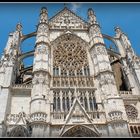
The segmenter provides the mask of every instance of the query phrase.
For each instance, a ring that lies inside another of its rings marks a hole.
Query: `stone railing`
[[[13,88],[16,89],[32,89],[32,85],[26,85],[20,84],[17,84],[13,85]]]
[[[64,121],[66,117],[66,113],[62,112],[51,112],[51,119],[54,120],[60,120]]]
[[[93,112],[88,112],[89,117],[91,118],[93,122],[97,123],[101,123],[106,122],[106,119],[105,112],[101,112],[95,111]]]
[[[37,121],[41,122],[40,121],[46,122],[47,120],[47,114],[42,112],[38,112],[31,114],[30,119],[31,122],[39,122]]]
[[[56,87],[76,87],[74,86],[79,87],[94,87],[93,78],[92,76],[81,76],[77,77],[79,76],[75,77],[76,76],[72,77],[68,77],[62,76],[64,77],[60,76],[56,76],[54,77],[53,78],[53,82],[52,80],[53,84],[52,82],[53,85],[51,86]]]
[[[140,124],[140,118],[138,118],[132,119],[128,118],[129,122],[129,124]]]
[[[132,95],[132,91],[120,91],[119,94],[122,95]]]
[[[7,122],[11,124],[12,123],[16,123],[18,120],[20,116],[18,115],[20,114],[8,114],[7,117]]]
[[[105,113],[106,112],[99,112],[95,111],[97,112],[87,112],[87,113],[92,121],[96,123],[102,123],[106,122]],[[51,112],[51,120],[59,123],[63,123],[61,122],[66,120],[66,117],[68,113],[60,112]]]

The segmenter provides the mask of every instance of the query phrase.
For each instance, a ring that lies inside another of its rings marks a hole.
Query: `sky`
[[[114,27],[119,26],[122,30],[128,37],[136,54],[140,56],[140,3],[96,3],[69,3],[65,2],[65,5],[79,16],[82,18],[87,21],[88,19],[87,12],[89,8],[92,8],[95,12],[98,21],[101,27],[101,31],[103,34],[107,34],[111,36],[115,36]],[[17,23],[21,22],[23,27],[23,34],[27,34],[36,31],[36,25],[38,24],[39,18],[40,9],[45,6],[48,10],[48,17],[50,18],[56,14],[64,8],[64,3],[56,3],[52,2],[54,3],[0,3],[0,57],[3,52],[4,47],[5,48],[9,33],[15,31],[16,25]],[[23,42],[22,46],[22,50],[25,51],[32,50],[34,46],[33,40],[35,40],[35,38],[33,39],[28,39],[25,43]]]

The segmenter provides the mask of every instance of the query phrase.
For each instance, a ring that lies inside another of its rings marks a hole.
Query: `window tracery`
[[[73,104],[73,102],[75,98],[75,94],[76,92],[78,93],[78,97],[81,104],[85,109],[87,111],[96,111],[97,109],[97,105],[94,93],[94,91],[79,90],[75,91],[74,89],[64,89],[60,90],[54,90],[53,93],[53,111],[55,112],[59,112],[59,111],[67,113],[70,109],[70,108]]]
[[[53,42],[52,41],[53,51],[53,81],[55,81],[57,82],[53,82],[53,86],[56,87],[75,87],[73,86],[82,87],[92,87],[93,85],[93,78],[94,77],[90,76],[90,70],[87,56],[87,52],[86,48],[87,44],[83,40],[72,34],[66,34],[59,37]],[[60,81],[59,84],[57,81]]]
[[[88,95],[91,95],[85,90],[80,90],[76,91],[71,89],[65,89],[66,86],[67,87],[92,87],[94,86],[93,82],[93,78],[94,77],[90,76],[90,71],[87,54],[88,53],[86,49],[86,43],[81,39],[71,34],[66,34],[59,37],[53,42],[52,41],[53,49],[53,85],[54,87],[58,87],[65,88],[59,91],[61,92],[59,99],[60,99],[60,110],[66,114],[69,110],[73,103],[75,96],[75,94],[79,94],[78,97],[81,104],[87,111],[95,111],[94,103],[92,102],[96,101],[93,98],[94,94],[91,98],[93,100],[89,101]],[[55,100],[57,103],[53,106],[58,105],[58,99],[57,101],[57,96]],[[56,107],[57,108],[53,110],[58,112],[59,107]]]
[[[134,106],[130,105],[125,105],[126,111],[126,113],[129,119],[136,119],[138,116],[138,112],[136,108]]]
[[[77,41],[75,41],[68,37],[62,39],[60,44],[59,42],[55,48],[54,46],[53,55],[54,57],[53,62],[54,70],[55,70],[57,66],[61,72],[61,76],[67,76],[65,75],[72,76],[80,76],[85,75],[85,76],[89,75],[89,70],[87,57],[87,53],[83,45]],[[54,73],[54,76],[56,76],[56,73]]]

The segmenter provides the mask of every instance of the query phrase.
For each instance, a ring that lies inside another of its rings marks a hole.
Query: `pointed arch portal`
[[[29,134],[28,130],[24,127],[20,125],[18,126],[17,126],[11,130],[11,131],[8,136],[11,137],[28,137],[29,135]]]
[[[81,125],[77,125],[72,127],[62,134],[62,137],[100,137],[100,135],[96,132],[95,132],[89,128],[85,126]]]

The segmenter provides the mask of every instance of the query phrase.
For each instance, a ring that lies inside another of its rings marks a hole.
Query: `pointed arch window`
[[[83,106],[83,97],[80,97],[80,101],[82,106]]]
[[[96,110],[98,109],[97,106],[96,99],[94,95],[93,99],[93,103],[95,111]]]
[[[53,110],[56,111],[56,97],[54,97],[53,100]]]
[[[67,105],[67,109],[68,111],[70,107],[69,102],[69,97],[67,97],[66,100]]]
[[[66,109],[65,102],[65,98],[63,97],[62,101],[63,111],[67,110]]]
[[[73,95],[71,98],[71,106],[72,106],[74,99]]]
[[[85,110],[88,110],[88,106],[87,99],[85,96],[84,99]]]
[[[90,110],[93,111],[93,107],[92,98],[91,97],[89,98]]]
[[[56,111],[60,111],[60,97],[58,97],[57,100],[57,108],[58,110]]]

